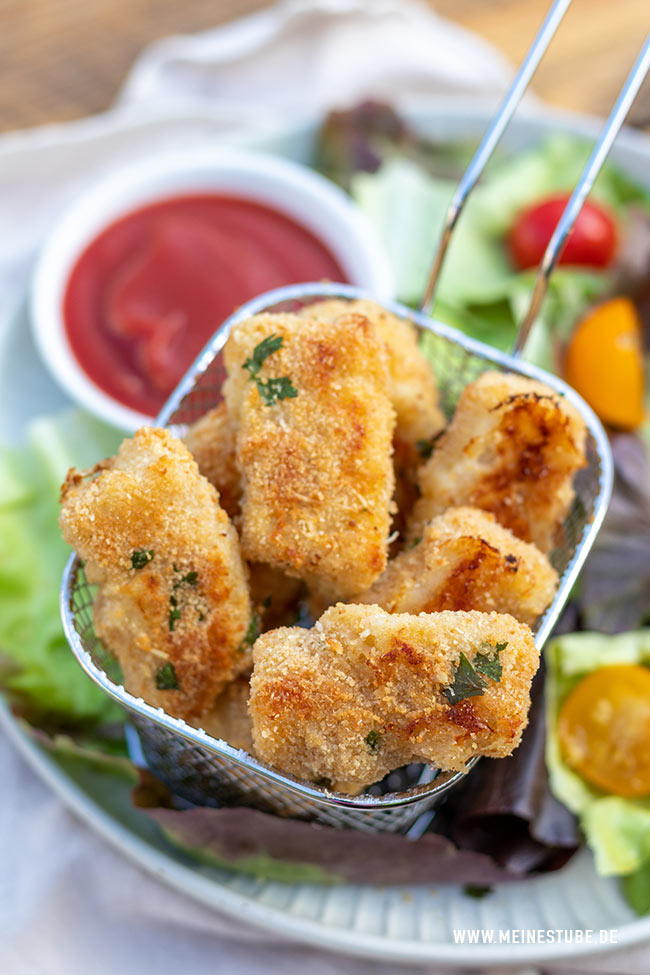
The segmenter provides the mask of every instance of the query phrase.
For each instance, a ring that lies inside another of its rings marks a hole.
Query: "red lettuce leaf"
[[[612,634],[636,629],[647,623],[650,612],[650,466],[644,444],[638,436],[631,434],[619,434],[612,437],[612,447],[615,464],[615,484],[611,504],[602,529],[582,572],[579,601],[582,625],[586,629]]]
[[[503,869],[484,854],[468,850],[458,850],[450,839],[435,833],[427,833],[417,840],[387,833],[371,835],[352,830],[338,830],[316,824],[286,819],[244,807],[220,808],[197,807],[190,809],[143,808],[144,812],[156,821],[166,836],[173,844],[206,863],[272,879],[290,882],[400,884],[442,883],[491,884],[521,879],[521,872]]]
[[[277,880],[325,883],[452,883],[485,885],[523,879],[531,873],[555,869],[564,864],[579,842],[574,819],[550,794],[544,761],[543,675],[535,680],[531,719],[520,747],[511,758],[497,761],[483,760],[437,812],[428,831],[418,839],[392,834],[367,834],[281,818],[246,807],[173,809],[173,799],[148,775],[134,792],[134,801],[140,810],[156,821],[170,842],[203,862]]]
[[[503,759],[483,759],[462,784],[451,794],[445,810],[449,833],[460,849],[484,853],[505,869],[519,873],[555,869],[563,864],[578,846],[580,841],[576,821],[570,812],[553,797],[550,790],[544,757],[545,739],[544,709],[544,675],[542,666],[533,683],[530,718],[520,746],[510,757]]]

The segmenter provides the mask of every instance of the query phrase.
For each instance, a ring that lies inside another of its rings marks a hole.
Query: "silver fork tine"
[[[650,67],[650,38],[649,34],[605,124],[588,161],[555,229],[538,269],[530,303],[519,329],[513,349],[513,355],[520,355],[545,298],[550,276],[558,261],[565,242],[622,125]]]
[[[430,271],[420,310],[428,314],[433,306],[437,284],[451,236],[466,201],[477,182],[514,113],[565,13],[572,0],[555,0],[539,30],[496,114],[459,183],[449,207],[436,253]]]

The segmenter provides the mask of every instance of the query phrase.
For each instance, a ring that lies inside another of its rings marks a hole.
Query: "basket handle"
[[[442,232],[430,271],[425,290],[419,309],[427,315],[432,311],[438,281],[452,233],[468,198],[500,140],[553,37],[572,0],[554,0],[542,24],[482,140],[460,181],[448,209]]]
[[[608,155],[644,79],[650,67],[650,33],[644,44],[593,149],[589,159],[559,220],[538,268],[529,306],[519,327],[512,354],[520,356],[545,299],[551,274],[560,257],[568,236],[577,218],[599,172]]]
[[[520,356],[545,299],[551,274],[557,264],[567,239],[598,174],[608,155],[644,79],[650,68],[650,34],[649,34],[621,90],[574,190],[560,218],[538,268],[529,306],[519,327],[512,352],[513,356]],[[422,313],[429,314],[433,307],[440,276],[451,237],[465,204],[512,117],[571,0],[555,0],[487,131],[460,181],[449,206],[420,307]]]

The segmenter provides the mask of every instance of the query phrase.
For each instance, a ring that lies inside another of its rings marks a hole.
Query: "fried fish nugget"
[[[452,505],[468,505],[492,512],[499,522],[525,541],[532,542],[544,552],[550,552],[561,537],[561,528],[574,498],[573,477],[585,464],[586,426],[570,402],[539,381],[489,370],[467,386],[461,394],[453,420],[438,442],[430,459],[420,470],[419,480],[422,497],[415,505],[408,534],[412,540],[422,534],[422,526]]]
[[[311,630],[289,628],[273,631],[256,640],[250,702],[255,747],[259,758],[286,772],[311,781],[329,780],[335,789],[353,792],[381,779],[388,772],[411,762],[424,762],[442,769],[461,770],[472,756],[507,757],[517,746],[527,722],[531,682],[540,660],[530,629],[507,615],[460,612],[392,616],[377,606],[338,605],[327,610]],[[462,676],[472,675],[476,696],[464,696]]]
[[[242,475],[242,548],[246,559],[279,567],[333,598],[344,598],[369,584],[382,572],[386,564],[393,477],[391,454],[394,413],[386,392],[387,376],[384,348],[373,325],[363,316],[348,314],[328,323],[289,314],[260,314],[234,327],[224,351],[228,376],[224,388],[229,413],[235,425],[238,465]],[[274,391],[283,389],[290,395],[276,398]]]
[[[341,299],[331,299],[309,305],[303,313],[320,321],[331,321],[346,313],[355,313],[365,316],[375,327],[386,348],[389,374],[389,395],[396,414],[395,438],[414,449],[419,441],[429,441],[445,427],[445,418],[439,406],[439,396],[435,377],[428,361],[419,348],[417,331],[412,323],[395,315],[372,301],[363,299],[348,301]]]
[[[240,676],[226,687],[216,700],[214,707],[198,720],[193,721],[194,726],[201,728],[214,738],[225,741],[233,747],[255,755],[252,737],[252,721],[248,706],[250,689],[248,677]]]
[[[116,456],[100,465],[93,480],[71,469],[63,486],[60,522],[64,537],[85,561],[87,578],[99,586],[94,611],[96,633],[115,654],[123,670],[125,687],[132,693],[178,717],[192,718],[209,709],[226,684],[250,666],[250,653],[244,642],[252,616],[244,567],[235,530],[219,504],[215,489],[203,478],[185,445],[164,429],[142,428],[130,439],[124,440]]]
[[[450,508],[426,526],[421,540],[389,562],[386,570],[367,592],[354,598],[356,603],[377,604],[391,613],[429,613],[442,611],[475,610],[510,614],[519,621],[531,626],[551,602],[557,585],[557,574],[546,557],[534,545],[524,542],[496,522],[493,515],[475,508]]]
[[[236,465],[234,432],[223,401],[215,408],[209,411],[188,428],[183,440],[197,462],[200,473],[208,479],[217,489],[221,506],[232,519],[239,515],[241,491],[240,475]]]

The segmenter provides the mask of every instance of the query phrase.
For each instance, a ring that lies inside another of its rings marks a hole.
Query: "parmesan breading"
[[[234,432],[223,401],[215,408],[210,410],[189,427],[183,439],[198,465],[200,473],[208,479],[217,489],[221,506],[232,519],[239,515],[241,488],[239,472],[236,465]]]
[[[473,610],[507,613],[531,627],[551,602],[559,579],[547,558],[533,545],[522,541],[496,522],[492,514],[473,508],[450,508],[427,525],[421,538],[389,562],[385,571],[367,592],[354,598],[357,603],[377,604],[391,613],[428,613],[446,610]]]
[[[243,552],[249,561],[268,563],[302,579],[331,598],[344,598],[370,584],[382,572],[386,564],[393,477],[391,454],[394,413],[387,394],[386,353],[373,325],[361,315],[346,314],[329,323],[291,314],[261,314],[234,327],[224,351],[228,376],[224,388],[228,411],[235,425],[237,462],[243,487],[241,530]],[[252,365],[260,350],[274,338],[275,346],[259,365]],[[267,391],[282,385],[295,391],[291,396],[276,398]]]
[[[507,757],[517,746],[527,722],[531,681],[540,661],[530,629],[507,615],[460,612],[392,616],[377,606],[340,604],[327,610],[311,630],[289,627],[265,634],[256,641],[250,702],[255,750],[261,759],[290,774],[352,793],[382,778],[388,772],[411,762],[424,762],[441,769],[462,770],[472,756]],[[476,665],[500,677],[482,677],[481,693],[450,702],[461,689],[457,673],[468,665]]]
[[[244,641],[252,618],[244,566],[235,531],[219,504],[216,491],[200,473],[186,446],[164,429],[142,428],[130,439],[124,440],[116,456],[87,474],[70,470],[63,486],[60,522],[64,537],[84,561],[88,580],[99,585],[93,612],[97,634],[119,659],[127,690],[177,717],[196,717],[210,708],[227,683],[250,666],[250,649]]]
[[[415,506],[410,522],[410,539],[420,537],[424,524],[453,505],[468,505],[492,512],[499,522],[525,541],[532,542],[545,553],[551,551],[561,538],[561,529],[574,497],[573,477],[585,464],[586,427],[580,415],[567,400],[542,383],[520,376],[489,371],[467,386],[461,394],[453,420],[436,444],[431,458],[420,470],[419,483],[422,496]]]
[[[415,448],[419,441],[428,441],[445,427],[445,418],[439,406],[439,396],[435,377],[429,364],[418,345],[418,333],[412,323],[393,314],[372,301],[363,299],[348,301],[341,299],[331,299],[308,305],[303,313],[320,321],[332,321],[346,312],[365,316],[374,326],[386,349],[389,375],[389,395],[396,414],[395,437],[401,442]]]

